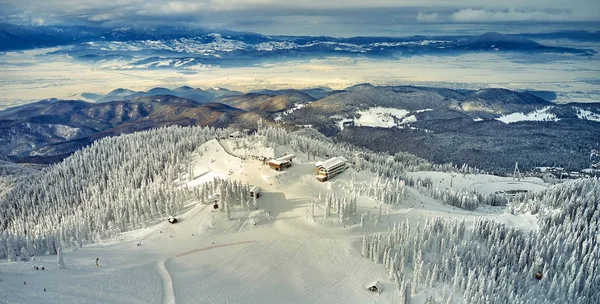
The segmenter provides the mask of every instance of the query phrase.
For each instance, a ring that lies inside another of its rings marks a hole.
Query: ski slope
[[[546,189],[548,187],[541,178],[533,177],[528,177],[519,179],[515,179],[511,177],[505,177],[483,174],[467,174],[438,172],[411,172],[407,175],[417,178],[430,178],[434,184],[442,188],[449,188],[467,190],[473,190],[482,193],[493,193],[511,191],[534,191]]]
[[[233,210],[229,221],[225,213],[201,202],[190,201],[186,212],[176,215],[180,222],[176,224],[162,223],[152,227],[123,234],[117,239],[63,254],[66,269],[58,269],[55,255],[38,257],[35,261],[10,263],[5,260],[0,261],[0,303],[301,303],[397,303],[398,292],[382,266],[360,257],[362,234],[387,231],[396,222],[407,220],[412,226],[430,217],[447,217],[474,221],[480,218],[490,218],[522,229],[536,229],[535,216],[506,214],[500,207],[481,207],[473,211],[466,211],[441,203],[408,187],[403,204],[393,207],[384,206],[384,214],[378,223],[368,219],[362,227],[357,217],[342,225],[336,216],[325,217],[322,199],[328,193],[351,196],[345,189],[352,180],[369,182],[377,177],[371,172],[347,170],[330,181],[321,183],[314,178],[316,160],[288,146],[264,147],[259,141],[244,139],[211,140],[199,148],[193,161],[190,176],[182,176],[176,185],[193,187],[217,178],[229,178],[260,186],[263,190],[256,210]],[[493,176],[458,175],[453,178],[453,186],[478,191],[495,191],[506,188],[511,179]],[[234,155],[279,156],[285,153],[293,153],[297,156],[292,167],[282,172],[273,171],[261,161],[250,157],[243,159]],[[370,219],[377,213],[381,204],[371,199],[358,197],[357,214],[368,213]],[[449,186],[450,174],[435,172],[413,172],[412,177],[430,177],[436,183]],[[519,181],[519,187],[535,190],[545,187],[539,180]],[[380,294],[367,291],[364,285],[376,280],[382,282],[383,290]],[[425,293],[413,296],[413,303],[424,303]],[[314,202],[317,206],[314,218],[309,209]],[[45,266],[45,271],[32,269],[34,265]],[[98,256],[99,268],[94,264]]]

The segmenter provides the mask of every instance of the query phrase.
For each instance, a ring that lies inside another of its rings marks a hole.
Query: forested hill
[[[518,195],[507,201],[503,195],[478,193],[438,187],[427,178],[409,178],[406,173],[432,170],[456,173],[477,173],[475,169],[432,164],[425,160],[406,153],[389,154],[377,153],[345,144],[334,144],[309,129],[291,133],[279,128],[263,128],[254,138],[264,146],[293,148],[320,158],[337,155],[349,158],[353,170],[370,174],[374,178],[356,183],[353,175],[351,184],[335,183],[355,196],[352,200],[342,199],[330,192],[324,199],[329,206],[334,202],[341,218],[358,196],[383,202],[394,208],[413,208],[403,203],[404,190],[419,194],[419,200],[427,197],[438,204],[446,204],[475,212],[484,205],[491,204],[514,215],[537,216],[537,225],[526,231],[494,221],[500,210],[486,206],[481,218],[470,222],[430,217],[424,224],[388,223],[387,231],[363,237],[362,256],[385,266],[390,280],[395,283],[401,298],[441,284],[447,288],[444,299],[464,298],[470,303],[597,303],[600,299],[597,291],[600,283],[598,229],[600,218],[600,180],[596,178],[581,179],[552,186],[544,190]],[[28,260],[33,255],[58,254],[64,249],[74,249],[116,236],[121,233],[155,225],[170,215],[180,213],[188,201],[201,202],[214,193],[220,193],[230,205],[243,206],[249,202],[248,184],[232,179],[218,179],[191,187],[182,186],[193,177],[190,168],[193,158],[207,152],[201,146],[208,141],[228,134],[233,130],[195,127],[169,127],[115,137],[103,138],[59,163],[19,181],[7,192],[0,196],[0,258]]]
[[[74,100],[46,100],[0,111],[0,154],[18,162],[54,163],[101,138],[169,125],[226,127],[255,130],[260,119],[264,125],[278,125],[289,130],[307,127],[315,129],[337,142],[346,142],[373,150],[391,153],[408,152],[437,163],[467,164],[499,175],[511,171],[517,161],[523,170],[552,166],[562,167],[569,171],[578,171],[590,167],[590,154],[600,142],[600,103],[556,104],[539,97],[551,95],[492,88],[477,90],[455,90],[440,88],[401,86],[375,86],[368,84],[361,84],[335,91],[326,88],[275,90],[259,90],[245,94],[220,88],[204,90],[188,87],[172,89],[155,88],[145,92],[117,89],[103,96],[95,96],[97,102],[86,102]]]

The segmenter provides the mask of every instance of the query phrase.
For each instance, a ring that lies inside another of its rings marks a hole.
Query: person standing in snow
[[[96,266],[99,267],[98,261],[99,263],[99,259],[97,256],[96,261]]]

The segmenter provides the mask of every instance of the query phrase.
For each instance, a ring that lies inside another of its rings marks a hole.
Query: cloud
[[[470,9],[463,9],[454,13],[450,16],[450,20],[457,22],[518,22],[533,21],[542,22],[565,21],[575,21],[576,16],[573,15],[573,13],[565,11],[555,12],[550,12],[538,10],[530,11],[521,11],[513,9],[504,11],[496,11],[481,9]]]
[[[297,0],[293,1],[271,0],[115,0],[108,1],[88,0],[0,0],[0,22],[28,24],[40,24],[39,20],[48,25],[57,24],[100,26],[110,27],[123,26],[153,27],[166,25],[191,27],[222,28],[244,31],[256,31],[269,34],[332,35],[380,35],[401,33],[404,26],[414,26],[416,20],[421,24],[467,23],[530,22],[599,21],[600,0],[477,0],[363,0],[345,1],[342,6],[339,0]]]
[[[45,24],[45,20],[41,18],[33,18],[32,21],[33,24],[38,25],[43,25]]]
[[[417,19],[417,21],[424,22],[438,22],[442,21],[442,20],[438,14],[439,13],[429,13],[431,14],[426,13],[418,12]]]

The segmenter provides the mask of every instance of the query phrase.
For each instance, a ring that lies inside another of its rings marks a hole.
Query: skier
[[[96,266],[99,267],[98,261],[99,263],[99,259],[97,256],[96,261]]]

